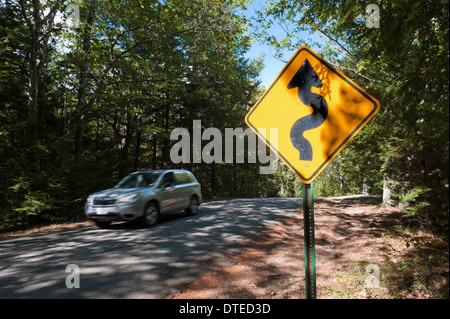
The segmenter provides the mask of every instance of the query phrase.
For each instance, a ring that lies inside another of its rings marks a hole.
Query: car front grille
[[[116,201],[116,199],[97,198],[94,198],[93,203],[95,205],[103,205],[101,206],[108,205],[114,205]]]

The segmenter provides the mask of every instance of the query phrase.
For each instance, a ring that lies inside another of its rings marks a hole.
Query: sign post
[[[314,206],[313,183],[309,184],[303,184],[303,206],[304,228],[304,240],[305,262],[305,267],[306,299],[316,299],[316,273],[315,250],[314,218]]]
[[[313,190],[312,182],[371,119],[378,111],[380,106],[379,102],[346,76],[306,46],[301,46],[270,86],[248,113],[245,118],[247,124],[279,157],[304,183],[303,194],[305,245],[305,270],[307,298],[316,298],[316,281],[314,227]],[[272,135],[266,133],[273,128],[278,128],[277,134]]]

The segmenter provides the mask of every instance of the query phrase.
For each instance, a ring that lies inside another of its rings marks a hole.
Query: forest
[[[448,233],[449,195],[449,91],[448,0],[376,1],[380,16],[378,28],[366,26],[368,1],[290,1],[278,0],[263,2],[252,18],[242,14],[252,0],[138,0],[130,1],[72,0],[2,0],[0,7],[0,227],[37,222],[55,223],[83,219],[83,206],[89,194],[112,186],[132,171],[165,168],[181,168],[191,170],[202,185],[205,200],[234,197],[301,196],[302,182],[280,161],[275,174],[259,174],[260,163],[225,163],[172,163],[169,152],[174,143],[169,134],[176,128],[185,128],[192,133],[194,120],[201,120],[201,128],[246,128],[244,117],[265,90],[259,77],[264,65],[264,58],[249,59],[246,54],[256,41],[270,47],[276,57],[285,62],[301,45],[307,45],[380,101],[380,111],[314,182],[315,196],[333,196],[363,193],[381,194],[388,188],[391,195],[388,205],[404,205],[406,218],[441,235]],[[269,31],[275,27],[282,28],[283,36],[275,36]]]

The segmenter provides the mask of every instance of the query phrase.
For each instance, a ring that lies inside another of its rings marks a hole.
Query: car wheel
[[[194,196],[192,196],[190,200],[190,202],[189,206],[185,211],[188,215],[192,216],[197,214],[198,212],[199,203],[197,198]]]
[[[154,203],[152,202],[148,204],[147,205],[144,212],[143,218],[143,222],[145,226],[150,227],[154,226],[158,220],[159,218],[159,213],[157,205]]]
[[[100,228],[104,228],[108,227],[111,223],[111,221],[96,221],[94,222],[97,227]]]

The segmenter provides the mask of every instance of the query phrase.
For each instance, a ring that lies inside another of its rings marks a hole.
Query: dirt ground
[[[395,208],[382,208],[373,200],[362,200],[354,198],[339,199],[324,199],[316,198],[314,204],[317,277],[316,285],[318,298],[430,298],[426,288],[403,290],[395,295],[384,286],[384,281],[393,281],[386,277],[392,276],[392,269],[405,265],[406,261],[424,257],[416,253],[412,245],[408,245],[402,236],[389,236],[389,230],[400,223],[402,212]],[[219,267],[212,272],[206,274],[180,292],[166,297],[170,299],[228,299],[232,298],[245,299],[273,298],[278,299],[305,299],[303,215],[300,211],[295,218],[285,220],[283,225],[262,232],[253,245],[228,261],[225,267]],[[368,264],[380,268],[380,287],[376,289],[365,286],[370,273],[366,273]],[[444,258],[444,269],[439,269],[447,278],[438,280],[437,286],[448,286],[448,253]],[[387,269],[385,265],[392,265],[391,270]]]

